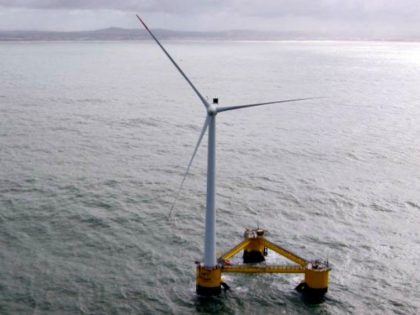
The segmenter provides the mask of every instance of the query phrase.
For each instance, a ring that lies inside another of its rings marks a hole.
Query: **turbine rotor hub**
[[[215,116],[217,113],[217,109],[216,105],[212,104],[210,104],[207,109],[208,115],[213,116]]]

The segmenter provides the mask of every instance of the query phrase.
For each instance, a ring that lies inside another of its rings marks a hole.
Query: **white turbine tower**
[[[206,112],[206,118],[197,143],[183,178],[180,189],[180,191],[205,133],[208,128],[208,149],[207,182],[206,212],[205,223],[204,252],[204,263],[197,266],[197,293],[204,295],[214,295],[220,293],[221,279],[221,273],[217,263],[215,245],[216,241],[215,220],[215,195],[216,189],[215,185],[216,169],[216,118],[217,114],[227,111],[271,104],[295,102],[302,101],[315,98],[304,98],[290,99],[251,104],[221,107],[216,106],[217,99],[210,105],[163,46],[144,22],[137,14],[138,19],[147,31],[187,82],[204,105]],[[174,209],[172,205],[171,212]]]

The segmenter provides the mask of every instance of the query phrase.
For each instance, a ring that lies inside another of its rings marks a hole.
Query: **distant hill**
[[[342,35],[334,36],[323,34],[307,34],[296,32],[275,32],[253,31],[239,30],[211,32],[174,31],[163,29],[157,29],[153,31],[159,38],[164,39],[195,40],[395,40],[418,41],[420,38],[406,38],[402,39],[390,38],[361,38],[357,36],[348,35]],[[0,41],[69,41],[76,40],[80,41],[99,40],[149,40],[150,36],[143,29],[126,29],[113,27],[104,29],[89,31],[76,31],[62,32],[40,31],[0,31]]]
[[[0,31],[0,41],[34,41],[41,40],[45,41],[66,40],[147,40],[151,38],[144,30],[138,29],[113,28],[90,31],[53,32],[47,31]],[[287,34],[252,31],[232,31],[210,32],[175,31],[161,29],[157,29],[153,31],[160,39],[197,39],[220,40],[250,40],[289,39],[296,38],[299,34]]]

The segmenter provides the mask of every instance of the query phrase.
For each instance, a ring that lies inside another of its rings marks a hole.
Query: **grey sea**
[[[0,314],[420,314],[420,44],[392,42],[229,42],[169,41],[164,44],[201,92],[208,98],[218,97],[222,106],[303,97],[324,97],[304,102],[272,105],[218,114],[217,137],[217,249],[219,254],[242,240],[244,228],[258,226],[266,229],[270,240],[308,259],[327,259],[332,267],[329,290],[325,302],[319,305],[305,304],[294,289],[302,279],[301,275],[226,275],[224,280],[232,289],[213,299],[200,299],[195,294],[195,261],[203,258],[204,213],[206,186],[206,140],[199,150],[171,219],[168,214],[205,119],[205,111],[198,98],[153,42],[17,42],[0,44]],[[269,253],[268,263],[282,263],[281,258]]]

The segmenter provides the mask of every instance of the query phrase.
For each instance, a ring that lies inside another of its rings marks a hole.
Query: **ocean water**
[[[0,314],[380,314],[418,314],[420,310],[420,228],[420,44],[373,42],[195,42],[169,41],[165,45],[201,92],[208,98],[219,97],[221,106],[302,97],[324,97],[312,101],[268,106],[219,114],[217,124],[217,246],[219,254],[241,241],[244,228],[260,226],[268,230],[268,238],[308,259],[327,258],[332,266],[329,291],[323,304],[309,305],[303,303],[294,288],[303,278],[299,275],[226,275],[225,280],[233,289],[216,298],[200,299],[195,294],[195,261],[202,259],[203,249],[206,160],[206,143],[200,148],[171,219],[167,216],[205,118],[205,111],[196,96],[153,42],[32,42],[0,43]],[[281,260],[270,254],[267,261],[275,263]]]

